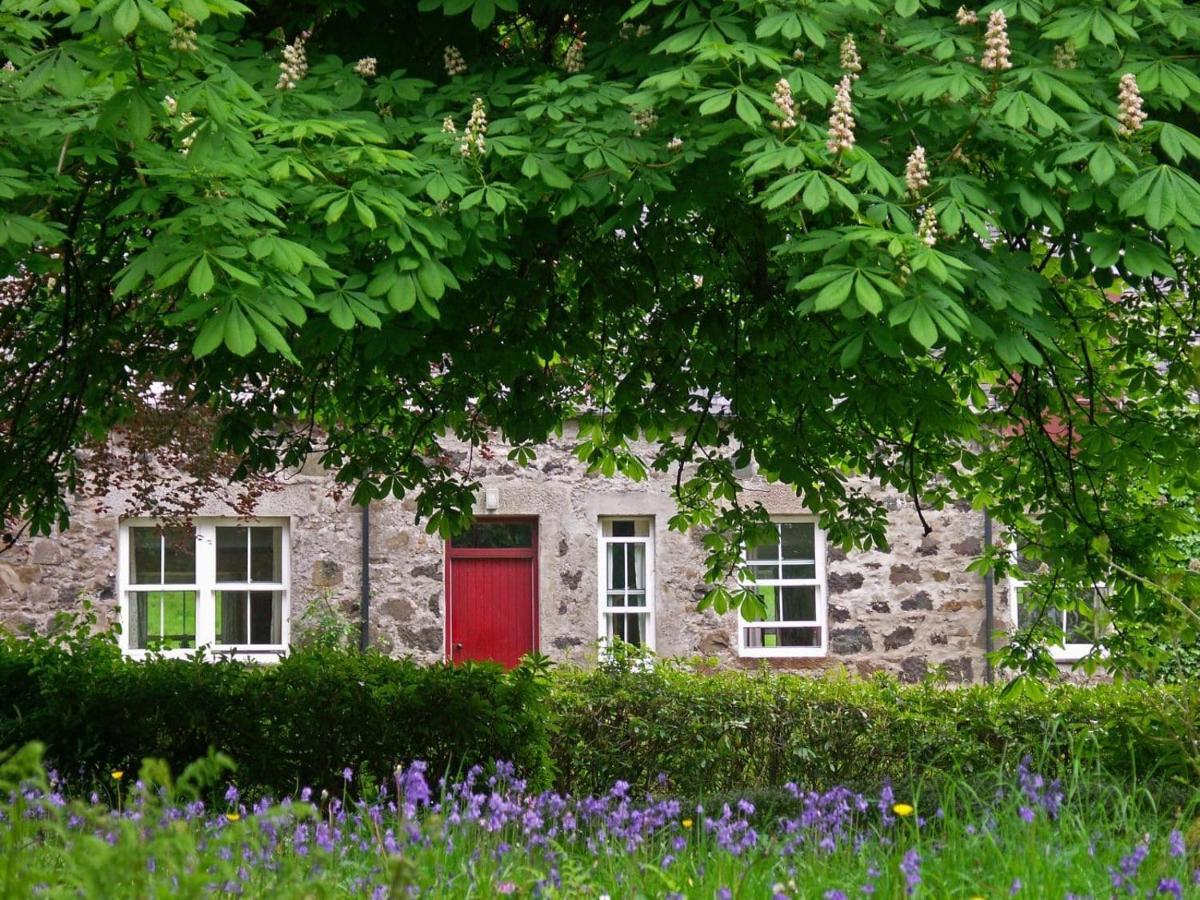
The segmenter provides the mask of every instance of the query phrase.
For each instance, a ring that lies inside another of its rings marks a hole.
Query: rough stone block
[[[886,650],[894,650],[912,643],[914,636],[914,629],[908,626],[901,626],[884,636],[884,646]]]
[[[831,594],[842,593],[859,589],[864,585],[864,575],[859,572],[832,572],[828,573],[828,589]]]
[[[851,628],[830,630],[830,649],[834,654],[846,655],[874,650],[873,645],[868,629],[863,625],[858,625]]]
[[[332,560],[322,559],[314,562],[312,570],[311,582],[314,587],[321,588],[330,588],[342,583],[343,575],[342,565]]]
[[[901,609],[906,611],[921,610],[929,611],[933,609],[933,602],[929,593],[925,591],[919,591],[919,592],[901,601]]]

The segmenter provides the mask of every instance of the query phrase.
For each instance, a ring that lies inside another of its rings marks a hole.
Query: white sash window
[[[196,519],[188,526],[164,525],[152,520],[127,520],[121,524],[119,536],[119,588],[123,649],[135,657],[154,650],[169,655],[188,655],[198,648],[233,654],[276,654],[285,650],[289,639],[289,549],[286,519],[213,519]]]
[[[781,520],[776,522],[776,541],[746,549],[746,562],[755,579],[740,583],[756,592],[766,611],[765,619],[749,620],[739,611],[739,655],[750,657],[824,656],[827,651],[827,613],[824,534],[812,520]]]
[[[655,591],[654,570],[653,521],[648,518],[606,518],[601,520],[598,561],[599,580],[599,637],[606,646],[617,638],[630,644],[654,650]]]

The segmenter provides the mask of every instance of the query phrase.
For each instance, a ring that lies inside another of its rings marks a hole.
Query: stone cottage
[[[267,660],[287,650],[311,603],[329,601],[352,614],[372,645],[422,661],[492,658],[511,665],[526,651],[537,650],[558,661],[588,664],[613,635],[666,656],[714,656],[721,665],[819,670],[842,666],[861,676],[884,670],[914,681],[935,667],[956,682],[979,681],[989,674],[985,655],[997,633],[1011,626],[1019,583],[995,584],[965,570],[985,541],[986,515],[965,505],[925,515],[934,531],[926,537],[909,499],[891,491],[881,494],[889,513],[890,550],[845,553],[827,544],[821,531],[789,488],[751,477],[744,485],[778,523],[778,540],[748,551],[768,618],[748,623],[736,613],[699,612],[705,554],[698,535],[670,531],[672,476],[652,471],[643,483],[589,474],[573,455],[571,429],[542,447],[531,467],[519,469],[506,460],[506,446],[471,462],[481,484],[472,531],[448,543],[425,532],[410,501],[380,500],[364,510],[336,497],[331,477],[315,465],[290,473],[259,499],[253,520],[236,517],[230,498],[212,497],[186,527],[160,527],[152,520],[126,516],[130,499],[120,494],[74,504],[71,529],[51,537],[24,540],[0,555],[0,626],[16,632],[46,630],[56,613],[78,609],[82,597],[91,597],[104,616],[120,621],[122,647],[133,657],[153,650],[186,655],[198,648]],[[1055,652],[1066,661],[1087,651],[1084,644],[1066,643]]]

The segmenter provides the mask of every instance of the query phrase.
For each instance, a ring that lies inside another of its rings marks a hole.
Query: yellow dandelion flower
[[[240,814],[236,812],[225,813],[225,818],[230,822],[237,822],[240,818]]]
[[[689,829],[693,827],[693,820],[689,818],[690,819],[683,819],[681,823],[685,829]]]
[[[896,815],[903,817],[911,816],[914,812],[914,807],[905,803],[898,803],[893,806],[893,810]]]
[[[111,773],[111,777],[115,780],[119,781],[123,779],[124,775],[125,774],[123,770],[113,770]]]

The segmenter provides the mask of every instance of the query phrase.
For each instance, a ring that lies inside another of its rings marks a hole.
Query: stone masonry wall
[[[481,492],[477,515],[536,517],[538,523],[540,649],[553,659],[585,664],[595,660],[598,624],[597,538],[601,516],[652,516],[657,575],[656,642],[658,654],[716,657],[721,664],[755,668],[765,661],[737,658],[736,615],[695,610],[705,591],[702,536],[668,531],[673,475],[652,472],[644,483],[588,474],[572,455],[575,440],[569,428],[563,438],[544,445],[528,469],[509,463],[503,442],[474,450],[447,441],[450,458],[499,494],[499,510],[484,512]],[[954,681],[980,681],[984,670],[984,593],[982,580],[965,569],[981,548],[982,514],[961,507],[925,514],[934,531],[926,538],[909,499],[866,485],[889,509],[889,551],[846,552],[827,548],[829,654],[826,658],[768,659],[766,665],[801,670],[819,670],[843,666],[860,676],[883,670],[917,681],[930,667],[939,667]],[[81,597],[90,597],[109,620],[115,616],[118,517],[128,512],[128,497],[110,495],[101,503],[77,502],[69,531],[49,538],[29,539],[0,555],[0,626],[15,631],[46,631],[56,613],[78,610]],[[371,640],[387,652],[429,662],[444,658],[444,543],[415,522],[412,500],[371,504]],[[260,500],[256,512],[263,516],[286,516],[290,519],[292,623],[315,597],[326,596],[357,618],[361,573],[361,510],[332,495],[333,480],[314,466],[292,474]],[[752,478],[746,484],[748,496],[761,500],[772,514],[805,512],[790,489]],[[228,501],[215,496],[197,515],[233,515]],[[996,629],[1008,627],[1003,590],[996,590]]]

